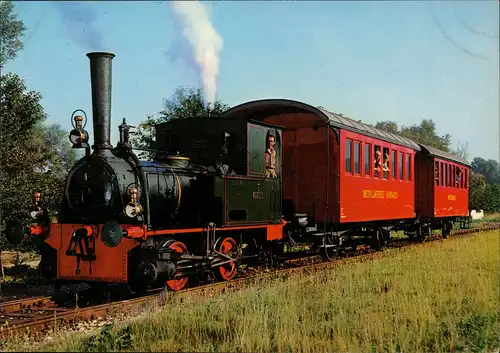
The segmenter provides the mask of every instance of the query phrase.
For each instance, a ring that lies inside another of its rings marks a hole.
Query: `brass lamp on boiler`
[[[72,125],[74,129],[70,133],[69,138],[72,144],[72,148],[85,148],[87,154],[91,153],[90,152],[90,145],[88,144],[89,136],[86,130],[84,130],[87,122],[87,117],[85,111],[78,109],[73,112],[72,117]],[[83,116],[74,114],[78,112],[83,113]]]
[[[133,218],[134,218],[140,215],[142,211],[142,207],[141,206],[138,202],[138,192],[137,188],[133,187],[129,188],[130,201],[125,208],[125,212],[128,217]]]

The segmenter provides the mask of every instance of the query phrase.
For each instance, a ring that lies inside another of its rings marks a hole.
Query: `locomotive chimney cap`
[[[110,52],[90,52],[85,55],[90,58],[92,56],[111,56],[112,58],[115,57],[115,54]]]

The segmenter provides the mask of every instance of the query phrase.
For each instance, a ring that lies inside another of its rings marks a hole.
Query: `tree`
[[[468,143],[462,144],[459,143],[457,147],[457,148],[452,151],[453,154],[462,158],[466,160],[468,159]]]
[[[480,174],[472,172],[470,176],[469,185],[469,210],[481,210],[485,208],[486,204],[485,196],[486,188],[486,182],[484,177]]]
[[[71,144],[68,138],[68,132],[61,127],[60,124],[51,124],[43,127],[42,131],[39,132],[44,136],[45,144],[52,147],[52,153],[49,160],[47,162],[47,166],[54,174],[54,172],[63,177],[67,174],[79,158],[83,157],[83,153],[81,149],[76,150],[71,148]]]
[[[0,67],[3,67],[7,61],[16,57],[18,51],[23,49],[23,44],[20,38],[23,36],[26,29],[22,21],[17,20],[12,1],[0,1]]]
[[[496,161],[491,159],[487,161],[480,157],[475,157],[471,164],[472,170],[476,173],[482,174],[486,178],[486,182],[490,184],[500,184],[500,164]]]
[[[26,208],[30,204],[31,196],[34,191],[35,175],[35,169],[41,167],[47,158],[47,150],[40,135],[41,123],[46,117],[40,102],[41,97],[39,93],[27,91],[25,84],[16,74],[9,73],[0,77],[0,115],[2,119],[0,126],[0,177],[0,183],[2,187],[2,194],[0,198],[0,208],[2,216],[2,229],[5,225],[6,219],[12,216],[17,210]]]
[[[385,121],[381,122],[378,122],[375,126],[376,128],[390,133],[398,134],[402,133],[400,131],[397,123],[392,121]]]
[[[178,87],[170,99],[165,100],[164,105],[164,110],[159,113],[159,117],[148,116],[146,120],[139,125],[139,128],[132,140],[135,148],[146,150],[154,149],[155,138],[154,134],[155,125],[175,119],[204,118],[211,118],[219,116],[230,107],[218,100],[211,105],[205,104],[202,90],[192,88]],[[144,151],[138,155],[142,158],[151,158],[151,153]]]
[[[414,141],[420,143],[448,152],[451,141],[451,137],[448,133],[442,136],[437,135],[435,124],[432,119],[425,119],[418,125],[414,125],[407,127],[399,127],[394,121],[386,121],[378,122],[375,127],[385,131],[401,135]]]
[[[44,201],[50,211],[58,211],[64,182],[65,172],[75,160],[74,153],[68,150],[68,145],[64,146],[62,130],[56,125],[44,126],[43,122],[46,117],[44,110],[40,103],[41,95],[33,91],[28,91],[23,80],[16,74],[10,73],[0,77],[0,115],[2,119],[0,126],[0,186],[2,184],[0,203],[2,230],[9,219],[27,211],[32,204],[32,196],[34,192],[41,192]]]
[[[500,210],[500,184],[486,184],[486,186],[484,190],[484,200],[485,202],[484,209],[488,211],[492,211],[499,212]]]

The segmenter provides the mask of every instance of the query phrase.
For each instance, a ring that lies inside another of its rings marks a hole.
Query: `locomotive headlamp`
[[[6,227],[6,232],[5,230],[6,237],[9,243],[13,245],[18,245],[22,242],[25,237],[25,235],[29,233],[29,232],[28,228],[23,225],[23,223],[18,220],[13,219],[8,221]]]
[[[40,218],[43,214],[43,209],[41,207],[37,206],[36,206],[31,210],[30,215],[32,218],[32,219],[36,220]]]
[[[129,189],[130,201],[125,208],[125,212],[128,217],[133,218],[141,214],[142,210],[142,209],[141,205],[137,202],[137,188],[133,187]]]
[[[88,133],[84,130],[87,120],[85,112],[79,109],[74,111],[72,115],[73,119],[72,124],[74,128],[70,133],[69,138],[72,144],[72,148],[89,148],[88,141]],[[79,111],[82,112],[84,116],[80,115],[73,116]]]
[[[120,226],[116,221],[108,221],[103,225],[101,238],[104,244],[109,247],[114,247],[119,245],[124,234],[124,232]]]

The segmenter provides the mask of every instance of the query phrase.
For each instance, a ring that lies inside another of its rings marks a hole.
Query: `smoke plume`
[[[104,47],[101,33],[94,28],[94,23],[97,17],[95,13],[88,3],[54,1],[53,4],[58,10],[66,27],[67,34],[73,41],[87,50],[92,51],[102,51]]]
[[[222,48],[222,39],[212,25],[207,9],[198,1],[172,1],[171,4],[175,17],[177,23],[181,30],[184,37],[189,43],[191,47],[193,57],[197,64],[199,69],[201,81],[207,103],[212,103],[216,101],[217,85],[217,79],[219,68],[219,53]]]

